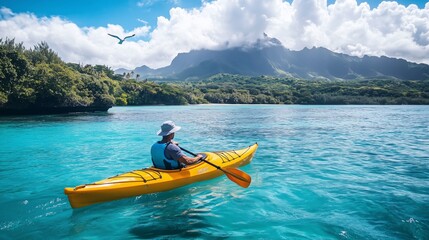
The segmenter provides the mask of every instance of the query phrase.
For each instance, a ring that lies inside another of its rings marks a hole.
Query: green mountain
[[[141,78],[174,79],[180,80],[191,79],[203,79],[218,73],[225,73],[252,76],[262,76],[260,75],[294,77],[308,80],[321,79],[340,80],[386,78],[406,80],[418,80],[429,79],[429,65],[413,63],[402,59],[365,56],[361,58],[333,52],[325,48],[305,48],[299,51],[293,51],[286,48],[275,38],[270,38],[265,35],[265,39],[261,39],[251,46],[236,47],[223,50],[193,50],[187,53],[181,53],[177,55],[169,66],[157,69],[152,69],[146,66],[139,67],[133,70],[135,74],[139,74]],[[130,72],[132,70],[118,69],[116,73]]]

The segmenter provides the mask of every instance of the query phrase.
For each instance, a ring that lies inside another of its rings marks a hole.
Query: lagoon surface
[[[288,105],[193,105],[185,106],[114,107],[106,113],[94,113],[42,116],[0,117],[0,239],[119,239],[154,238],[309,239],[429,239],[429,106],[310,106]],[[157,132],[162,122],[171,119],[183,128],[175,136],[183,147],[195,152],[244,148],[258,141],[259,146],[252,163],[240,169],[252,176],[252,183],[248,189],[241,188],[224,176],[215,179],[186,186],[172,191],[135,197],[73,210],[63,192],[64,187],[72,187],[151,165],[149,149],[152,143],[158,140]]]

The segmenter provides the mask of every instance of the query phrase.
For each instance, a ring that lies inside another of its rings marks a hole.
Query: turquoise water
[[[329,239],[429,239],[429,106],[293,106],[271,105],[194,105],[190,106],[119,107],[111,108],[108,113],[47,116],[9,117],[0,118],[0,239],[101,239],[172,238]],[[241,188],[224,177],[194,184],[167,192],[147,195],[71,210],[62,188],[96,181],[111,176],[150,165],[149,148],[158,138],[156,134],[161,122],[172,118],[183,129],[175,136],[182,146],[194,152],[243,148],[257,141],[260,146],[251,164],[241,168],[254,179],[248,189]]]

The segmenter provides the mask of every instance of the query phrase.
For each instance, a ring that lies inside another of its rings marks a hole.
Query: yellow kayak
[[[93,183],[81,185],[73,188],[65,188],[64,191],[68,197],[70,204],[73,208],[79,208],[98,203],[151,193],[171,190],[180,187],[196,182],[215,178],[225,173],[212,165],[216,165],[223,169],[239,167],[248,164],[252,159],[255,152],[258,147],[256,143],[244,149],[218,152],[205,152],[207,163],[203,161],[177,170],[164,170],[152,167],[133,171],[112,177]]]

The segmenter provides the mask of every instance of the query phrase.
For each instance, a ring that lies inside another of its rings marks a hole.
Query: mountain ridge
[[[133,70],[118,69],[114,73],[121,74],[132,71],[142,78],[183,80],[192,79],[202,79],[218,73],[225,73],[252,76],[266,75],[271,76],[286,76],[310,80],[317,79],[343,80],[381,78],[389,78],[407,80],[422,80],[429,79],[429,65],[409,62],[403,59],[384,57],[368,56],[358,57],[334,52],[322,47],[305,48],[299,51],[290,50],[284,47],[279,40],[266,35],[251,45],[217,50],[201,49],[179,54],[174,58],[169,66],[153,69],[144,65]]]

